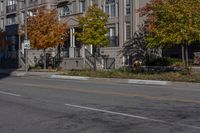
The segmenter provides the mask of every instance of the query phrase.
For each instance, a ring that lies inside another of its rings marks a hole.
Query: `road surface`
[[[200,133],[200,86],[186,86],[182,85],[178,86],[162,86],[127,84],[114,83],[99,81],[89,81],[65,80],[45,78],[34,76],[28,76],[26,77],[5,77],[0,80],[0,133]]]

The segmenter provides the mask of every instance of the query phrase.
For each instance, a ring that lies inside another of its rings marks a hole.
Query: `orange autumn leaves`
[[[59,22],[58,18],[58,14],[57,11],[53,10],[49,11],[49,10],[40,9],[36,12],[38,13],[34,16],[31,16],[28,20],[28,35],[31,42],[31,46],[32,48],[41,49],[45,49],[59,45],[64,45],[64,43],[66,39],[68,34],[67,35],[68,29],[68,25],[65,23],[63,23]]]

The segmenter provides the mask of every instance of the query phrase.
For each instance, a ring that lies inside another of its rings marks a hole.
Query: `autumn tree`
[[[39,49],[43,49],[44,53],[44,67],[46,70],[46,50],[47,48],[54,47],[60,45],[64,45],[67,35],[68,25],[65,23],[63,23],[59,22],[57,12],[56,10],[49,10],[39,9],[38,8],[37,13],[35,16],[31,16],[28,20],[28,35],[31,43],[31,47],[34,48]]]
[[[80,27],[82,30],[82,32],[79,32],[75,33],[77,37],[77,39],[85,45],[92,45],[94,49],[94,57],[96,54],[96,48],[102,47],[108,45],[108,43],[109,41],[107,36],[105,35],[108,33],[108,29],[106,28],[106,24],[108,19],[108,15],[101,10],[101,9],[96,6],[90,6],[87,11],[85,15],[85,16],[78,17]],[[95,61],[95,66],[96,64],[96,59]]]
[[[176,45],[181,45],[182,47],[182,58],[184,63],[187,68],[188,64],[188,45],[189,45],[194,42],[200,40],[200,0],[151,0],[151,2],[146,4],[146,6],[140,9],[139,10],[140,14],[147,17],[147,29],[149,33],[146,37],[147,43],[148,43],[148,47],[152,48],[159,47],[168,47]]]
[[[4,47],[7,43],[6,38],[6,34],[1,28],[0,31],[0,48]]]

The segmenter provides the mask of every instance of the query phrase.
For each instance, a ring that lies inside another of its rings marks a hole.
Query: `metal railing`
[[[92,66],[90,67],[94,67],[95,63],[95,61],[93,56],[86,48],[85,50],[85,57],[89,62]]]
[[[115,67],[115,59],[113,58],[104,58],[103,60],[104,64],[103,62],[103,68],[106,69],[114,69]]]
[[[82,48],[75,48],[75,57],[81,57],[81,51],[80,53],[81,49]]]
[[[102,69],[114,69],[115,67],[115,59],[113,58],[109,58],[108,56],[104,56],[100,54],[98,54],[98,57],[96,57],[90,53],[86,48],[85,51],[85,58],[91,63],[92,67],[96,67],[94,66],[98,64],[100,65],[104,68]],[[96,59],[96,63],[95,61]]]

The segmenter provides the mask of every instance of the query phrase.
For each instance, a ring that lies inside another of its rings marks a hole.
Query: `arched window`
[[[71,12],[68,6],[69,5],[67,5],[63,6],[60,10],[60,14],[61,16],[65,16],[71,14]]]
[[[63,13],[65,14],[69,14],[70,12],[69,7],[68,6],[64,6],[63,9]]]

